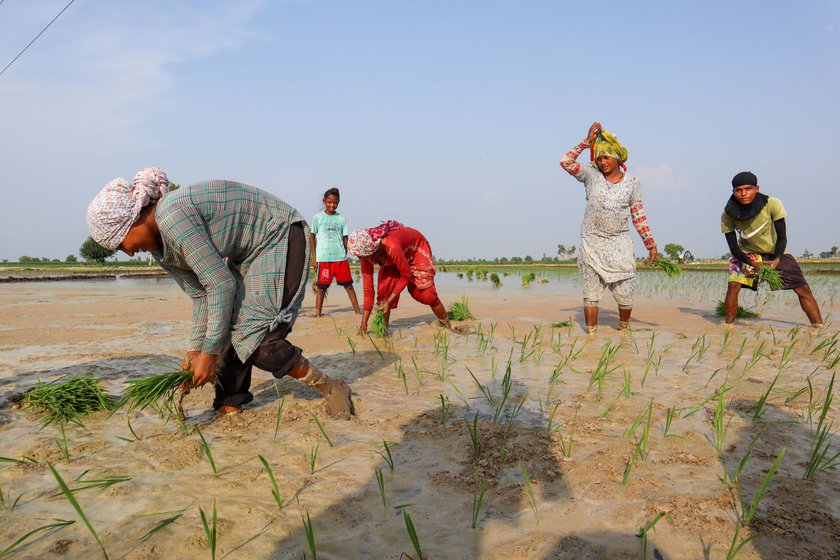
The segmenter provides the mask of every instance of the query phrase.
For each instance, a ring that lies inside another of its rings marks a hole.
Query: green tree
[[[558,244],[557,247],[557,252],[559,256],[562,259],[566,259],[567,249],[564,244]]]
[[[82,244],[79,250],[80,256],[87,261],[92,261],[100,264],[104,264],[105,260],[115,254],[117,251],[106,249],[98,244],[90,235]]]
[[[568,254],[571,259],[574,255],[576,251],[576,247],[577,246],[573,245],[568,248]]]
[[[73,254],[71,254],[67,256],[65,260],[66,263],[74,263],[78,262],[78,261],[77,257]]]
[[[671,260],[678,260],[685,249],[682,245],[672,243],[668,243],[664,247],[665,252]]]

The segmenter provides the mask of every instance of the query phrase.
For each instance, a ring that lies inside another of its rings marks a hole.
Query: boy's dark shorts
[[[783,281],[783,285],[781,289],[786,290],[799,288],[808,285],[803,273],[796,259],[791,254],[784,254],[780,259],[779,263],[776,269]],[[756,291],[758,282],[753,282],[752,286],[744,285],[742,286]],[[766,254],[761,256],[763,261],[772,260],[773,255]]]

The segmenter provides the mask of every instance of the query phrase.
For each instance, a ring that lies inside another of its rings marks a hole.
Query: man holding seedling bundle
[[[777,289],[792,289],[797,295],[803,310],[814,328],[822,326],[822,317],[817,303],[795,258],[786,251],[786,211],[780,199],[760,193],[756,175],[748,171],[736,174],[732,181],[732,193],[721,217],[722,229],[731,253],[728,287],[725,302],[725,323],[733,325],[737,312],[739,291],[744,286],[757,291],[759,273],[762,267],[768,267],[777,271],[783,284]],[[736,238],[736,230],[741,238]]]
[[[616,137],[603,129],[596,121],[591,126],[585,140],[572,148],[560,161],[561,167],[585,185],[586,206],[581,229],[581,244],[578,263],[582,275],[585,319],[590,335],[597,329],[599,300],[605,288],[609,289],[618,305],[620,326],[622,330],[628,330],[636,282],[636,266],[633,244],[628,225],[630,219],[649,253],[649,263],[660,257],[650,230],[642,201],[640,182],[636,176],[622,172],[628,157],[628,150],[619,143]],[[575,160],[586,148],[590,149],[594,162],[582,165]]]
[[[216,392],[213,407],[222,414],[235,413],[254,398],[249,390],[253,365],[270,372],[277,378],[288,375],[317,388],[325,399],[328,414],[348,419],[354,412],[350,389],[342,379],[333,380],[304,358],[300,349],[287,341],[303,299],[309,267],[308,226],[299,212],[278,198],[255,187],[231,181],[217,180],[204,181],[169,192],[167,176],[158,168],[147,168],[136,175],[132,184],[121,178],[109,182],[88,207],[88,223],[91,236],[103,247],[133,256],[135,252],[148,251],[193,300],[193,323],[189,349],[180,367],[194,372],[191,387],[200,387],[213,380]]]

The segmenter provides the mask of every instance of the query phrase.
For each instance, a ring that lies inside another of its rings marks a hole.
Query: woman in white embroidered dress
[[[609,288],[618,305],[620,328],[628,330],[636,282],[636,269],[632,238],[629,233],[628,218],[631,219],[649,254],[648,260],[656,260],[659,255],[644,212],[640,183],[637,177],[625,172],[628,152],[613,135],[602,129],[601,124],[595,121],[591,126],[585,140],[572,148],[560,161],[560,165],[575,178],[584,183],[587,203],[581,229],[581,247],[578,262],[584,284],[584,315],[589,332],[594,333],[597,327],[599,302],[605,288]],[[594,161],[582,165],[575,160],[587,147],[591,150]]]

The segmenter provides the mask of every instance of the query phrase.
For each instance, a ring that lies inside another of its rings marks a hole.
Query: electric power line
[[[71,0],[49,23],[45,28],[41,30],[31,42],[10,62],[6,66],[1,72],[0,70],[0,76],[2,76],[5,71],[39,38],[76,0]],[[1,5],[4,0],[0,0]]]

